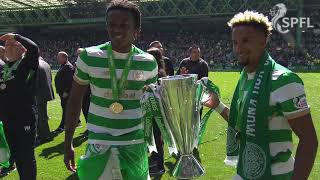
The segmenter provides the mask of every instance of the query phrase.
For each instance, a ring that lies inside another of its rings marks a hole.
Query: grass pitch
[[[235,168],[228,167],[224,165],[223,161],[225,157],[226,128],[227,126],[225,122],[217,113],[213,113],[210,118],[203,141],[199,148],[202,161],[202,164],[206,171],[205,175],[198,179],[205,180],[224,180],[230,179],[235,173]],[[65,167],[63,161],[64,133],[61,133],[50,142],[42,145],[36,148],[36,154],[38,178],[40,180],[61,180],[66,179],[70,180],[77,179],[77,175],[72,175]],[[312,116],[317,132],[319,138],[320,136],[320,123],[317,122],[320,118],[320,98],[319,93],[320,85],[316,79],[320,78],[320,73],[299,73],[305,84],[305,88],[308,102],[311,107]],[[239,76],[239,72],[211,72],[209,76],[220,88],[223,102],[229,106],[231,102],[232,95]],[[48,113],[50,117],[49,123],[51,131],[57,128],[61,119],[61,110],[59,97],[56,94],[56,99],[48,103]],[[80,133],[85,132],[85,122],[83,117],[81,117],[83,127],[76,129],[74,143],[77,160],[80,155],[84,154],[86,141]],[[167,154],[167,150],[165,150],[165,161],[166,173],[161,177],[153,178],[158,179],[168,180],[170,179],[175,179],[169,175],[176,160]],[[320,151],[318,153],[313,169],[309,179],[312,180],[320,180]],[[16,171],[3,178],[5,180],[19,180],[18,174]],[[298,139],[294,136],[294,146],[297,147]]]

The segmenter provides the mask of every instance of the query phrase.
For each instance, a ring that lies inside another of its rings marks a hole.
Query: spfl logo
[[[285,34],[289,32],[290,31],[289,29],[294,27],[294,25],[298,25],[301,29],[305,24],[307,28],[311,28],[315,27],[310,23],[310,18],[308,17],[283,17],[286,15],[287,9],[285,5],[286,4],[280,3],[278,4],[277,4],[270,10],[270,14],[272,17],[272,24],[274,29],[283,34]]]

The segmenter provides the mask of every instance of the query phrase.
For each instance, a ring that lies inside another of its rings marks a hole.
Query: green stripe
[[[159,76],[156,76],[151,79],[149,79],[144,83],[147,85],[153,83],[155,83],[157,81],[158,77]]]
[[[269,130],[269,135],[268,137],[269,143],[276,142],[280,142],[291,141],[292,143],[292,131],[290,130]]]
[[[268,108],[270,109],[268,112],[268,117],[270,117],[283,116],[283,111],[282,113],[281,108],[279,104],[274,105],[276,106],[271,106],[270,104]]]
[[[91,102],[101,107],[110,107],[111,104],[114,103],[114,100],[112,100],[96,96],[92,95],[91,98]],[[116,101],[123,105],[124,109],[124,110],[128,110],[132,109],[141,108],[140,101],[141,100],[120,100]]]
[[[272,164],[277,163],[283,163],[288,161],[291,157],[292,152],[289,150],[286,151],[288,152],[280,152],[275,156],[271,158],[271,162]]]
[[[140,119],[129,119],[131,120],[125,119],[110,119],[95,115],[91,113],[88,113],[88,122],[95,125],[104,127],[108,128],[119,129],[125,129],[134,127],[140,124],[142,120]]]
[[[97,78],[93,78],[92,76],[90,83],[100,88],[107,88],[111,89],[111,80],[109,79]],[[145,84],[145,82],[143,81],[136,81],[128,80],[126,85],[123,87],[127,90],[141,90]]]
[[[273,175],[271,179],[272,180],[291,180],[292,178],[293,173],[291,170],[291,172],[279,175]]]
[[[288,84],[293,83],[298,83],[303,84],[302,80],[294,73],[292,72],[288,72],[283,74],[277,79],[278,80],[272,81],[272,85],[271,92],[272,92]]]
[[[293,99],[288,99],[290,100],[285,101],[281,103],[280,102],[281,111],[284,112],[292,112],[298,110],[300,110],[296,107],[295,106],[295,102],[294,104]],[[298,97],[305,97],[305,94],[302,95]]]
[[[76,75],[79,79],[86,80],[86,81],[90,79],[89,78],[88,74],[82,71],[81,69],[77,68],[77,74]]]
[[[136,131],[119,136],[115,136],[109,135],[105,133],[96,133],[89,131],[89,139],[107,140],[110,141],[127,141],[136,140],[144,138],[144,131],[142,130],[138,130]]]

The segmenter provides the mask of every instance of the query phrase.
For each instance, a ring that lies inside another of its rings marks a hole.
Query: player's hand
[[[203,103],[203,105],[212,109],[214,109],[219,105],[220,101],[218,96],[216,96],[218,95],[214,93],[210,93],[209,96],[208,100]]]
[[[64,162],[67,169],[72,172],[74,173],[76,172],[75,157],[74,149],[72,145],[67,145],[65,148],[64,158]]]
[[[144,85],[143,90],[142,88],[143,93],[149,89],[151,88],[147,85]]]
[[[181,67],[180,70],[180,74],[188,74],[188,70],[189,71],[186,67]]]
[[[3,35],[0,37],[1,42],[2,41],[14,40],[15,34],[11,33],[8,33]]]

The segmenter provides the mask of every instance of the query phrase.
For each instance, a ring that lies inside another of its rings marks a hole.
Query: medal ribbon
[[[111,42],[108,47],[108,59],[109,57],[108,64],[110,72],[111,85],[112,89],[112,96],[114,100],[118,100],[122,93],[124,88],[125,83],[127,82],[127,78],[129,71],[129,69],[132,63],[133,56],[133,52],[134,46],[133,48],[132,46],[127,59],[127,62],[124,69],[123,70],[121,77],[119,80],[117,80],[116,69],[114,61],[114,57],[112,51],[112,47]]]
[[[3,81],[4,82],[6,82],[8,80],[12,73],[12,71],[15,71],[19,65],[21,61],[22,60],[20,60],[16,61],[10,68],[9,65],[7,63],[4,65],[3,76],[2,75]]]

